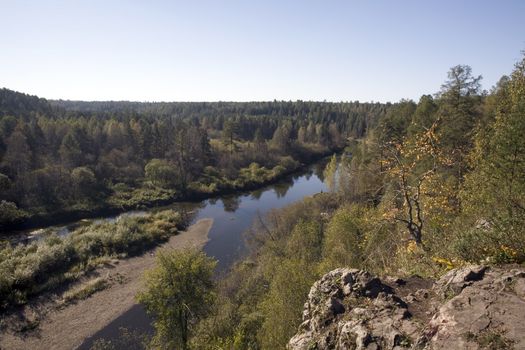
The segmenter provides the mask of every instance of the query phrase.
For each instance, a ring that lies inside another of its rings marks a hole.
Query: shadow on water
[[[180,210],[194,212],[193,223],[203,218],[213,218],[214,222],[209,234],[209,240],[204,247],[206,254],[217,259],[218,263],[216,272],[217,276],[225,273],[232,264],[246,253],[245,238],[243,233],[249,229],[260,214],[264,214],[273,208],[280,208],[297,201],[307,196],[327,190],[327,187],[323,181],[323,172],[326,162],[320,162],[308,168],[305,172],[291,176],[276,184],[251,192],[226,196],[216,199],[210,199],[197,204],[189,204],[180,203],[168,207]],[[118,338],[121,328],[148,334],[153,332],[151,324],[152,320],[146,313],[141,305],[135,305],[92,336],[85,340],[79,349],[89,349],[97,338],[109,340]]]

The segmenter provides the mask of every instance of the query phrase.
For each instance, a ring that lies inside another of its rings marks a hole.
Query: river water
[[[246,252],[246,231],[261,217],[271,209],[281,208],[302,198],[328,190],[323,180],[323,171],[326,164],[326,160],[310,166],[304,171],[284,179],[278,183],[255,191],[206,200],[200,203],[177,203],[166,208],[190,211],[194,212],[193,223],[203,218],[213,218],[214,222],[209,232],[209,240],[204,247],[206,254],[218,260],[217,270],[220,275]],[[146,314],[141,305],[136,305],[91,337],[85,340],[79,349],[89,349],[94,340],[102,338],[111,339],[119,336],[121,327],[137,332],[148,333],[152,332],[151,320]],[[67,227],[60,228],[62,234],[67,234]],[[131,215],[142,215],[143,212],[132,212]],[[115,220],[115,217],[109,217],[101,220]],[[152,209],[157,210],[162,208]]]

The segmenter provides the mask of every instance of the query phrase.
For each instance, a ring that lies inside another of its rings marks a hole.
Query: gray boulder
[[[403,344],[408,344],[416,334],[418,327],[412,323],[406,304],[394,294],[391,287],[382,283],[380,279],[371,275],[367,272],[355,269],[339,268],[328,273],[313,285],[310,291],[304,307],[303,320],[298,333],[289,341],[288,349],[371,349],[394,348]]]
[[[525,349],[525,269],[516,267],[489,268],[485,266],[471,266],[450,271],[435,282],[415,277],[404,280],[387,276],[382,280],[362,270],[340,268],[329,272],[313,285],[304,306],[303,321],[296,335],[290,339],[287,348],[291,350],[336,349],[485,349]]]

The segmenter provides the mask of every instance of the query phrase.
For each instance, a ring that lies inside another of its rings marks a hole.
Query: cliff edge
[[[513,266],[492,268],[485,266],[470,266],[452,270],[436,281],[413,277],[405,279],[386,277],[381,279],[361,270],[346,268],[339,268],[326,274],[312,286],[304,306],[303,321],[297,333],[289,342],[287,347],[291,350],[356,349],[525,349],[525,268]]]

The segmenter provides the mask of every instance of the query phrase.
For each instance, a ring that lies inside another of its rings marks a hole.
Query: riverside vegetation
[[[251,189],[262,184],[274,181],[306,164],[343,147],[348,136],[360,137],[390,108],[390,104],[371,103],[273,102],[235,103],[152,103],[50,101],[4,89],[0,89],[0,229],[27,224],[49,223],[111,211],[139,208],[183,199],[190,200],[242,189]]]
[[[374,127],[369,129],[364,137],[348,146],[351,157],[342,157],[336,177],[336,158],[328,165],[325,176],[331,181],[332,192],[316,195],[271,213],[254,227],[249,242],[253,253],[235,265],[227,276],[217,282],[215,302],[210,306],[207,314],[187,324],[189,336],[184,347],[195,349],[283,349],[302,323],[303,304],[314,281],[327,272],[342,266],[364,269],[379,275],[438,277],[451,269],[473,263],[483,263],[487,265],[521,264],[525,263],[525,58],[518,62],[510,76],[504,76],[490,92],[480,91],[480,76],[474,76],[468,66],[453,67],[441,89],[435,96],[425,95],[416,103],[409,100],[393,105]]]
[[[126,347],[125,343],[155,348],[228,349],[283,349],[301,324],[304,301],[313,282],[330,270],[344,266],[367,270],[378,275],[439,277],[451,269],[471,263],[498,264],[523,264],[525,258],[525,56],[509,76],[504,76],[490,92],[480,91],[480,76],[474,76],[469,66],[452,67],[438,94],[422,96],[418,102],[405,100],[389,105],[365,105],[369,117],[351,112],[351,108],[362,108],[360,104],[271,103],[265,104],[153,104],[55,102],[51,108],[63,108],[74,116],[69,120],[89,124],[80,113],[115,114],[103,123],[122,125],[119,119],[127,120],[131,130],[133,117],[124,117],[118,113],[143,114],[152,125],[170,120],[179,127],[207,132],[214,155],[214,171],[231,181],[245,173],[259,149],[273,149],[280,157],[298,159],[304,151],[336,142],[337,135],[328,131],[339,128],[341,138],[348,141],[347,153],[338,165],[335,157],[324,172],[332,191],[312,196],[280,210],[272,211],[254,227],[248,241],[252,253],[234,265],[227,276],[213,283],[211,271],[214,263],[199,252],[167,252],[160,256],[158,266],[148,275],[146,289],[139,297],[155,318],[155,334],[151,342],[129,335],[118,341],[98,341],[94,348]],[[207,165],[185,175],[189,162],[185,139],[170,133],[170,143],[159,148],[164,155],[141,160],[136,177],[126,183],[113,174],[108,178],[101,172],[95,175],[105,187],[105,202],[121,193],[152,189],[156,191],[189,190],[192,182],[212,184],[203,180]],[[229,125],[241,118],[258,124],[260,147],[255,147],[255,135],[236,141]],[[222,107],[237,116],[224,119],[221,127],[202,127],[211,120],[220,120]],[[25,191],[14,175],[7,175],[10,191]],[[190,114],[182,119],[163,117],[164,108]],[[14,203],[10,197],[3,202],[15,211],[24,208],[24,202]],[[362,130],[354,129],[356,119],[371,121]],[[61,143],[53,159],[67,160]],[[309,130],[316,130],[316,145],[309,143]],[[264,121],[274,125],[273,133],[263,130]],[[258,108],[270,108],[273,112],[257,115]],[[76,166],[62,166],[71,177]],[[278,165],[256,161],[268,170]],[[152,160],[157,171],[151,172],[146,169]],[[215,108],[212,118],[207,116],[208,107]],[[326,144],[320,142],[319,135],[326,135]],[[66,197],[74,203],[81,197]],[[32,174],[27,168],[21,174]],[[188,163],[176,163],[185,158]]]
[[[46,291],[50,291],[67,282],[71,282],[78,279],[101,264],[112,259],[136,255],[168,239],[170,235],[176,234],[184,224],[184,218],[178,213],[171,210],[167,210],[141,217],[123,217],[114,222],[95,223],[88,226],[77,229],[65,238],[59,237],[55,234],[48,235],[40,240],[26,245],[17,245],[5,244],[0,249],[0,310],[26,303],[30,297]],[[82,290],[65,295],[66,301],[77,299],[88,290]],[[98,281],[87,288],[94,291],[103,288],[105,281]]]
[[[182,199],[193,200],[216,194],[252,188],[274,181],[306,164],[343,147],[348,136],[360,137],[390,106],[381,104],[297,102],[226,103],[159,103],[50,101],[1,88],[0,98],[0,238],[6,237],[10,228],[36,225],[166,203]],[[30,298],[76,280],[102,263],[111,259],[142,253],[176,233],[185,220],[174,212],[167,211],[140,218],[124,218],[115,223],[98,224],[78,229],[66,238],[50,235],[39,241],[24,245],[2,240],[0,247],[0,309],[6,309],[27,303]],[[75,290],[65,296],[65,300],[78,300],[104,287],[103,280],[80,290]]]

